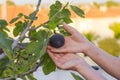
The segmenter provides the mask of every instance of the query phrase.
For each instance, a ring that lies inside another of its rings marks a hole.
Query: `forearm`
[[[96,71],[94,69],[92,69],[90,65],[87,64],[87,65],[84,66],[84,65],[82,65],[83,67],[82,69],[78,67],[77,70],[86,80],[107,80],[104,76],[99,73],[99,72]],[[81,64],[80,64],[81,65]]]
[[[119,79],[120,79],[120,66],[119,68],[120,64],[120,59],[116,57],[112,56],[103,50],[99,48],[92,44],[90,44],[90,46],[86,51],[85,53],[91,58],[93,59],[91,60],[93,60],[107,72],[113,76]]]

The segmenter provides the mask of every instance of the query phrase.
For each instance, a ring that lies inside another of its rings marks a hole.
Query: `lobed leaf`
[[[2,59],[0,59],[0,77],[2,77],[3,73],[3,72],[7,67],[8,62],[9,64],[9,59],[6,57]]]
[[[21,18],[24,14],[23,13],[19,13],[17,17],[13,18],[9,23],[11,24],[15,22]]]
[[[11,47],[12,43],[12,41],[6,36],[8,35],[6,35],[2,32],[0,32],[0,47],[3,48],[4,52],[5,50],[7,55],[11,60],[12,56],[11,58],[11,53],[13,52]]]
[[[7,36],[7,33],[4,31],[8,31],[9,33],[9,30],[6,26],[8,25],[7,21],[3,19],[1,19],[0,22],[0,31],[4,32]]]
[[[51,21],[47,24],[49,25],[49,29],[53,29],[53,31],[56,27],[56,23],[53,21]]]
[[[31,74],[27,76],[29,80],[38,80],[33,77],[33,74]]]
[[[17,36],[25,29],[26,23],[24,23],[21,21],[18,22],[14,25],[16,26],[13,31],[13,35],[16,37]]]
[[[40,46],[41,44],[35,41],[33,41],[29,43],[26,48],[26,53],[32,54],[35,53],[33,54],[38,53],[40,52]]]
[[[68,23],[67,24],[72,22],[72,21],[69,17],[65,17],[64,19],[63,17],[64,22]]]
[[[56,0],[56,3],[52,5],[51,4],[50,10],[51,8],[49,15],[49,17],[50,21],[54,21],[56,24],[57,25],[61,24],[62,22],[71,23],[72,21],[70,18],[71,14],[68,8],[67,10],[66,7],[68,6],[68,2],[62,9],[62,5],[59,1],[57,2]]]
[[[0,27],[6,27],[8,24],[6,20],[2,19],[0,21]]]
[[[44,55],[44,59],[43,68],[42,69],[45,75],[47,75],[56,70],[56,66],[52,60],[47,53]]]
[[[60,1],[56,1],[54,5],[53,3],[50,7],[50,13],[47,15],[49,15],[49,19],[51,19],[58,11],[59,13],[59,11],[62,7],[62,3],[61,5]]]
[[[75,6],[72,5],[70,6],[73,11],[79,16],[83,18],[84,18],[85,13],[84,12],[83,10]]]
[[[71,15],[70,11],[68,9],[64,9],[61,11],[61,15],[62,14],[65,16],[70,17]]]
[[[29,16],[29,19],[32,20],[32,21],[37,19],[36,14],[38,13],[36,11],[32,12]]]
[[[37,34],[37,31],[35,30],[29,30],[28,37],[29,35],[30,39],[29,37],[30,41],[34,41],[38,39],[36,38]]]

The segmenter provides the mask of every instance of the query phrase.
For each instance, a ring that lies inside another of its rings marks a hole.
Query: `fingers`
[[[51,49],[51,51],[59,53],[60,52],[69,52],[64,48],[60,49]]]
[[[61,66],[63,63],[64,62],[63,59],[61,60],[60,61],[61,57],[62,56],[64,55],[62,54],[63,55],[60,54],[56,54],[52,52],[51,52],[48,48],[47,51],[49,55],[57,66],[61,68]]]
[[[75,66],[76,62],[75,64],[74,60],[76,57],[72,54],[63,54],[61,53],[57,54],[53,52],[49,49],[47,49],[47,51],[49,55],[57,66],[63,69],[69,69]]]
[[[53,52],[57,52],[57,54],[61,53],[61,52],[65,53],[63,52],[68,52],[66,48],[62,47],[58,49],[56,48],[54,48],[48,45],[47,48],[49,49]]]
[[[47,51],[49,55],[53,60],[57,60],[64,56],[66,54],[62,53],[57,53],[50,51],[52,50],[47,49]]]
[[[76,30],[65,23],[63,23],[63,28],[71,34],[74,34],[72,33],[76,32]]]
[[[62,52],[62,53],[67,52],[68,52],[66,48],[61,48],[57,49],[50,46],[48,47],[50,48],[52,52],[56,52],[58,54]]]
[[[57,59],[53,53],[48,49],[47,50],[47,51],[49,55],[52,59],[55,63],[56,58]]]

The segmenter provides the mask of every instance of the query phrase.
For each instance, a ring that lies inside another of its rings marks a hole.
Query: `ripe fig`
[[[59,48],[63,46],[65,42],[64,36],[63,36],[59,34],[54,34],[50,39],[50,41],[49,42],[52,47]]]

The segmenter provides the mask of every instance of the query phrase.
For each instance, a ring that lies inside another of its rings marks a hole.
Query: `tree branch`
[[[43,23],[38,26],[34,27],[36,28],[32,28],[29,30],[35,30],[48,23],[49,21],[49,20]]]
[[[26,32],[27,32],[34,21],[35,20],[31,20],[27,25],[26,27],[19,37],[15,40],[14,41],[12,45],[12,49],[13,49],[18,45],[19,41],[25,37]],[[21,78],[32,73],[37,70],[40,65],[42,64],[43,60],[41,61],[32,69],[22,74],[18,75],[19,78]],[[41,4],[41,0],[38,0],[38,4],[37,4],[35,12],[38,13],[40,4]],[[9,77],[11,78],[0,79],[1,80],[15,80],[15,78],[13,77]],[[0,55],[0,59],[4,57],[5,55],[5,53],[3,53]]]
[[[15,40],[14,41],[12,45],[12,49],[14,49],[16,47],[20,40],[24,38],[26,32],[27,32],[34,21],[32,19],[27,25],[25,30],[24,28],[24,30],[21,34],[19,38]],[[35,12],[38,13],[40,4],[41,4],[41,0],[39,0],[37,5],[36,8]]]
[[[39,62],[38,62],[36,66],[32,69],[22,74],[18,75],[18,78],[23,78],[23,77],[32,73],[36,71],[41,64],[43,63],[44,59],[43,59]],[[15,80],[15,78],[11,77],[7,78],[1,79],[0,80]]]
[[[33,69],[32,69],[18,76],[20,78],[21,78],[34,72],[38,69],[38,68],[43,62],[43,60],[42,60],[38,63],[37,64]]]
[[[16,47],[20,40],[24,38],[25,36],[26,31],[27,32],[34,21],[32,20],[27,24],[26,29],[23,29],[25,30],[21,33],[20,37],[19,37],[15,40],[14,41],[12,45],[12,49],[14,49]],[[38,13],[40,4],[41,4],[41,0],[38,0],[38,4],[37,4],[36,8],[35,12],[36,10],[36,13]],[[5,54],[6,53],[2,53],[0,56],[0,59],[4,58]]]

